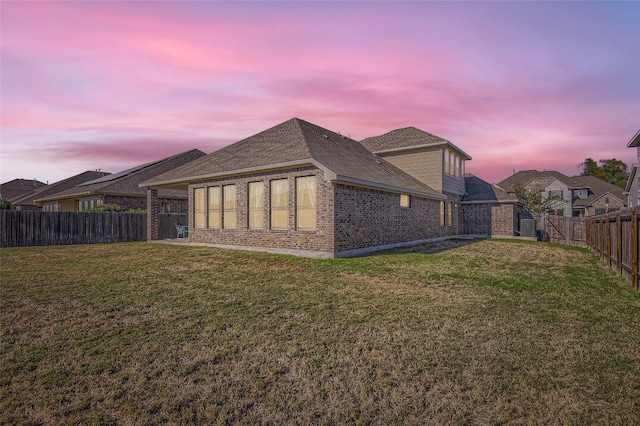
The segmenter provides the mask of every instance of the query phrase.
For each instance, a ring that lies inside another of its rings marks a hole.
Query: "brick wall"
[[[515,231],[518,227],[517,220],[521,209],[514,204],[486,203],[480,204],[462,204],[463,230],[464,234],[480,235],[511,236],[517,235]]]
[[[196,242],[231,245],[309,250],[333,252],[333,184],[325,181],[322,170],[312,167],[282,171],[277,171],[266,173],[242,176],[237,178],[219,179],[190,185],[189,210],[190,240]],[[236,229],[217,229],[195,228],[194,221],[193,190],[197,188],[236,184],[236,203],[237,225]],[[296,202],[295,177],[316,176],[316,214],[317,222],[315,231],[300,231],[296,229]],[[270,218],[270,181],[285,178],[289,179],[289,217],[287,230],[269,230]],[[265,182],[265,200],[264,217],[265,229],[249,229],[248,210],[248,186],[249,182]]]
[[[339,184],[335,188],[335,233],[336,237],[335,248],[336,252],[359,249],[384,245],[421,240],[455,234],[455,226],[440,227],[440,201],[411,196],[411,204],[409,208],[400,207],[400,194],[380,191],[371,189]]]

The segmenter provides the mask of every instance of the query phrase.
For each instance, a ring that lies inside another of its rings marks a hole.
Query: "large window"
[[[279,180],[272,180],[270,183],[271,207],[271,229],[288,229],[288,179],[281,179]]]
[[[297,225],[299,230],[316,230],[316,180],[315,176],[309,176],[307,177],[301,177],[296,179],[296,189],[297,193],[296,197]]]
[[[223,214],[223,227],[226,229],[235,229],[237,226],[236,197],[236,185],[224,185],[223,188],[223,205],[224,209]]]
[[[248,187],[249,197],[249,229],[262,229],[265,227],[264,220],[264,182],[251,182]]]
[[[452,213],[452,204],[453,203],[449,202],[447,204],[447,226],[452,226],[453,222]]]
[[[204,228],[205,226],[206,211],[205,210],[205,188],[194,188],[195,210],[195,228]]]
[[[445,203],[444,201],[440,201],[440,226],[445,226]]]
[[[219,186],[213,187],[208,187],[208,227],[212,229],[220,229],[222,222],[221,190]]]

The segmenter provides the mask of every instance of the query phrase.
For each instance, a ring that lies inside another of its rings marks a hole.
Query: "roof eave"
[[[392,192],[418,196],[425,198],[443,201],[447,200],[446,195],[430,193],[389,185],[353,178],[347,176],[335,175],[335,178],[330,180],[340,183],[347,184],[375,189],[384,190],[388,192]]]
[[[452,143],[448,141],[444,141],[427,144],[415,145],[398,148],[385,149],[381,150],[372,150],[376,154],[381,154],[398,152],[405,151],[416,150],[428,148],[435,148],[443,146],[447,146],[452,148],[464,157],[464,160],[472,160],[472,157]]]
[[[240,175],[261,172],[265,172],[303,166],[315,165],[313,159],[303,159],[294,161],[272,164],[265,166],[260,166],[241,169],[237,169],[223,172],[198,175],[160,181],[147,181],[139,184],[139,187],[155,188],[168,187],[187,184],[194,182],[200,181]]]
[[[640,130],[638,130],[638,131],[635,135],[629,142],[627,146],[628,148],[633,147],[639,147],[640,145]]]

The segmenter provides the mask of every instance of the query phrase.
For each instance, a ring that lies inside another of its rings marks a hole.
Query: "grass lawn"
[[[640,295],[587,250],[540,243],[487,240],[459,243],[447,250],[398,251],[354,259],[319,260],[201,247],[141,243],[0,249],[0,279],[0,424],[228,424],[629,424],[640,424]]]

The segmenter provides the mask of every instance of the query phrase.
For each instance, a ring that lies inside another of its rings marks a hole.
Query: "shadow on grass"
[[[485,240],[485,238],[452,238],[444,240],[396,248],[375,253],[371,253],[371,255],[378,255],[383,254],[387,255],[392,254],[417,253],[426,254],[435,254],[457,248],[466,246],[480,242]]]

